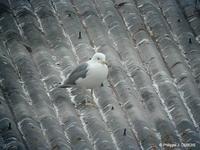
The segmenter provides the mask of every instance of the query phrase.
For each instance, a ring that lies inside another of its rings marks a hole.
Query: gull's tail
[[[68,79],[66,80],[61,84],[56,88],[71,88],[73,85],[69,83]]]
[[[63,85],[58,86],[58,88],[70,88],[72,86],[68,85],[63,84]]]

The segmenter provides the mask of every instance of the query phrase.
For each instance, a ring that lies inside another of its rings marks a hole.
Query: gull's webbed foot
[[[85,100],[85,105],[90,106],[92,106],[97,107],[95,102],[94,101],[94,91],[95,90],[91,89],[91,100],[88,101],[88,100],[89,99]]]
[[[95,102],[93,100],[87,101],[89,100],[85,100],[85,104],[86,106],[90,106],[97,107]]]

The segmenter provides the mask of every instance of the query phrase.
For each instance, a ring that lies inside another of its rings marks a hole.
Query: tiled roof
[[[200,41],[200,0],[0,0],[0,149],[5,150],[91,150],[114,150],[181,149],[200,150]],[[103,87],[95,89],[95,100],[96,106],[84,105],[84,101],[92,99],[88,90],[80,89],[62,89],[56,88],[67,76],[70,71],[79,63],[88,60],[97,51],[105,54],[109,63],[109,76]]]

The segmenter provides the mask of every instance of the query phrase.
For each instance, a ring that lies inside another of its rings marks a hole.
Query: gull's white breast
[[[76,84],[81,87],[85,88],[90,89],[97,87],[101,85],[101,83],[107,79],[108,72],[108,68],[107,65],[96,62],[88,62],[89,66],[88,64],[88,70],[87,74],[85,78],[81,78],[76,81]]]

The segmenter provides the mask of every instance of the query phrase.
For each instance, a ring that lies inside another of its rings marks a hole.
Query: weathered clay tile
[[[177,139],[176,135],[173,132],[174,128],[173,130],[172,124],[170,124],[169,120],[164,120],[164,118],[167,119],[166,113],[165,115],[164,115],[162,110],[157,110],[156,107],[161,107],[155,105],[160,105],[159,99],[158,96],[151,83],[152,82],[150,79],[148,74],[146,72],[144,67],[142,71],[142,69],[133,70],[134,71],[130,73],[133,74],[133,78],[137,86],[137,88],[139,88],[141,94],[144,100],[144,102],[147,106],[148,110],[152,113],[152,118],[156,119],[155,120],[155,123],[160,122],[160,124],[167,124],[168,127],[165,127],[165,130],[169,130],[167,131],[172,133],[171,134],[175,137],[171,138],[176,141]],[[152,56],[152,51],[148,53],[147,52],[149,51],[142,51],[142,53],[147,53],[146,58],[142,61],[147,61],[146,64],[148,64],[149,60],[154,57],[156,57],[157,56]],[[162,140],[166,142],[166,140],[164,132],[161,131],[163,129],[159,127],[156,129],[161,130],[159,131],[161,134]],[[122,10],[121,11],[125,12],[123,8],[125,7],[123,6],[130,6],[131,4],[132,3],[125,2],[127,3],[120,7],[117,8]],[[138,63],[139,65],[140,60],[134,59],[134,64]],[[155,68],[156,68],[156,64],[152,60],[151,65]],[[135,56],[136,55],[137,57],[137,50],[133,47],[132,48],[130,44],[130,49],[136,50]],[[120,17],[115,11],[115,18],[117,15],[119,19]],[[155,115],[157,114],[161,115],[162,113],[163,115],[160,120],[160,116]],[[122,27],[121,31],[124,32],[125,32]],[[104,5],[104,7],[107,7],[109,5]],[[131,54],[127,55],[127,58],[131,56],[129,55]],[[119,24],[118,28],[120,28],[121,27]],[[120,40],[121,43],[124,40]],[[130,63],[131,62],[127,63],[131,66]],[[110,8],[109,10],[111,11],[112,9]],[[107,23],[110,23],[108,22],[104,21]],[[113,34],[113,36],[117,36],[115,35]],[[150,45],[150,49],[152,49],[151,47]],[[111,33],[113,32],[111,31],[110,31]],[[143,38],[147,39],[144,37],[143,37]],[[157,101],[154,100],[157,99]],[[127,43],[126,45],[128,46]],[[130,70],[131,72],[131,67]],[[126,8],[125,10],[127,10]],[[121,22],[120,20],[119,22]],[[131,44],[133,45],[133,43]],[[121,49],[120,47],[119,49]],[[149,59],[148,57],[149,55]],[[142,66],[140,67],[142,68]],[[155,117],[156,116],[158,117]],[[153,121],[154,123],[154,120]],[[162,122],[164,123],[161,123]]]
[[[199,125],[200,76],[199,57],[199,4],[198,0],[95,0],[0,0],[0,149],[25,149],[30,150],[71,149],[78,150],[87,149],[91,150],[95,149],[102,150],[107,149],[112,150],[167,149],[175,143],[175,149],[192,149],[199,150],[200,146]],[[86,100],[92,101],[90,91],[78,88],[62,89],[56,87],[62,83],[72,69],[79,63],[89,60],[95,52],[104,52],[109,64],[109,74],[108,79],[103,86],[95,89],[94,100],[95,105],[85,105]],[[186,143],[193,144],[192,147],[182,147]],[[167,146],[163,144],[172,144]]]
[[[200,35],[200,29],[199,25],[200,21],[199,14],[199,5],[200,5],[198,0],[177,0],[177,4],[178,3],[180,8],[182,8],[182,10],[184,13],[188,22],[190,23],[190,25],[194,31],[197,37],[198,36]]]
[[[25,145],[23,143],[22,138],[17,128],[13,117],[11,111],[10,111],[6,101],[3,95],[3,93],[4,92],[0,91],[0,125],[0,134],[1,132],[0,141],[1,141],[0,144],[1,145],[0,147],[1,149],[5,148],[9,149],[11,147],[16,147],[20,149],[25,149]]]
[[[199,63],[198,58],[199,56],[198,49],[200,49],[199,43],[195,40],[195,35],[187,20],[184,17],[181,10],[176,8],[178,8],[178,7],[177,3],[174,1],[169,0],[171,1],[167,1],[167,3],[164,1],[160,1],[160,5],[163,11],[162,11],[165,17],[166,17],[166,21],[169,23],[170,27],[172,30],[173,31],[172,34],[177,41],[180,45],[179,47],[183,49],[183,52],[186,57],[187,55],[188,62],[190,65],[198,85],[199,87]]]
[[[16,71],[17,71],[15,67],[11,64],[11,60],[8,55],[4,54],[1,58],[1,73],[0,75],[2,83],[2,91],[5,95],[5,99],[8,99],[7,102],[12,111],[15,118],[15,122],[17,125],[18,129],[21,133],[25,139],[26,143],[27,143],[29,148],[42,149],[49,149],[49,145],[47,142],[47,140],[43,134],[34,109],[29,103],[30,99],[27,95],[23,87],[22,81],[20,80],[18,75]],[[5,51],[6,49],[7,48],[3,47],[5,49],[1,49],[1,51]]]

